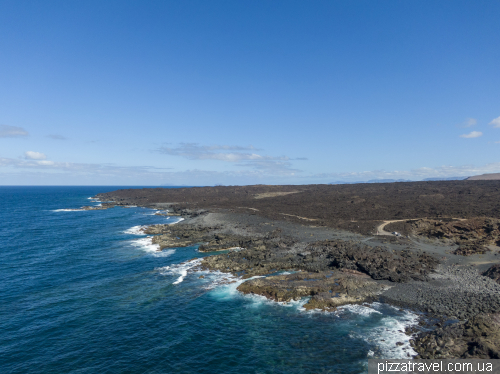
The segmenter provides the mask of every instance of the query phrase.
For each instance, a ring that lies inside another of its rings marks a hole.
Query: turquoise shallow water
[[[193,271],[195,262],[185,262],[201,255],[194,246],[156,253],[145,236],[134,234],[134,226],[170,222],[164,217],[153,215],[153,211],[142,208],[116,208],[100,211],[64,211],[98,203],[87,199],[97,193],[114,190],[119,187],[0,187],[0,373],[11,373],[365,373],[368,357],[403,358],[409,352],[406,335],[398,331],[417,320],[414,314],[385,305],[349,306],[336,313],[306,312],[300,307],[305,301],[284,305],[268,301],[260,297],[240,295],[236,290],[238,283],[227,284],[222,274]]]

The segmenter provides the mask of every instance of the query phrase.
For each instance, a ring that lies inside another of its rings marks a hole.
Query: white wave
[[[168,266],[156,269],[160,272],[161,275],[178,275],[178,278],[172,284],[178,284],[183,282],[188,273],[195,271],[196,267],[200,265],[202,260],[200,259],[193,260],[178,264],[175,264]]]
[[[348,311],[359,315],[363,317],[369,317],[377,314],[381,315],[378,326],[364,331],[358,337],[377,347],[377,354],[371,352],[371,356],[380,356],[376,358],[399,359],[407,359],[417,354],[413,349],[409,342],[412,337],[405,334],[405,329],[418,323],[419,316],[409,311],[404,311],[402,315],[386,315],[377,310],[383,306],[379,303],[373,303],[368,306],[354,305],[342,307],[343,311]],[[398,309],[387,305],[383,305],[387,308]]]
[[[339,307],[338,309],[340,312],[347,311],[351,312],[351,313],[366,317],[367,317],[374,313],[378,314],[382,314],[381,312],[375,309],[365,305],[350,304]]]
[[[51,210],[54,212],[65,212],[80,211],[86,211],[83,209],[57,209],[55,210]]]
[[[137,225],[139,226],[134,226],[124,231],[124,233],[128,234],[137,235],[145,235],[144,230],[149,226],[145,226]]]
[[[323,312],[319,310],[307,310],[303,307],[310,299],[310,297],[303,297],[298,300],[293,300],[286,302],[278,302],[261,295],[251,294],[242,294],[242,296],[251,301],[251,304],[247,305],[247,307],[254,308],[259,308],[264,305],[277,306],[281,307],[292,308],[301,313],[305,312],[310,314]]]
[[[184,218],[180,218],[175,222],[171,223],[171,225],[178,223],[184,220]]]
[[[219,300],[223,300],[232,299],[236,297],[240,297],[245,296],[236,289],[239,285],[246,281],[240,277],[234,275],[230,273],[225,273],[218,271],[210,271],[205,276],[204,283],[205,283],[203,288],[210,291],[212,296],[213,297]]]
[[[128,205],[124,207],[130,208],[137,207],[136,205],[135,205]]]
[[[131,245],[140,249],[157,257],[167,257],[175,253],[175,249],[165,250],[161,251],[159,244],[152,244],[152,236],[143,238],[131,241]]]

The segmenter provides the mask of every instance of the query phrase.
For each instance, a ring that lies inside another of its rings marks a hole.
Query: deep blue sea
[[[410,350],[404,327],[417,321],[415,314],[378,303],[361,306],[347,306],[334,313],[306,312],[302,307],[305,301],[284,304],[268,301],[262,297],[240,295],[236,289],[241,280],[227,285],[227,280],[238,280],[223,274],[194,271],[197,262],[186,262],[194,258],[205,256],[192,247],[156,252],[148,237],[138,234],[137,226],[173,222],[177,219],[154,215],[154,210],[136,207],[91,211],[70,210],[99,203],[88,198],[100,192],[112,191],[120,187],[0,187],[0,373],[9,373],[309,373],[365,373],[369,357],[404,358]]]

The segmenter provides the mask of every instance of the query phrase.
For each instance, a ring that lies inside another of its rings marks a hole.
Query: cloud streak
[[[24,128],[20,127],[5,125],[0,125],[0,138],[15,137],[25,137],[29,136],[29,134]]]
[[[181,143],[180,145],[174,148],[164,146],[159,148],[158,151],[163,154],[183,157],[192,160],[216,160],[230,162],[238,162],[244,160],[254,160],[263,157],[253,153],[244,153],[241,151],[253,151],[258,150],[252,146],[235,146],[221,145],[203,146],[196,143]]]
[[[379,170],[358,172],[338,173],[325,173],[312,175],[303,177],[314,179],[331,179],[332,182],[340,180],[353,181],[365,181],[375,179],[403,179],[418,180],[430,178],[465,177],[489,173],[496,173],[500,172],[500,162],[491,163],[481,166],[468,165],[456,166],[424,167],[409,170],[391,171]]]
[[[237,146],[219,145],[205,146],[194,143],[182,143],[176,147],[169,147],[163,146],[157,150],[163,154],[182,157],[191,160],[216,160],[235,164],[236,166],[248,168],[249,167],[264,172],[275,173],[281,175],[293,175],[301,170],[292,168],[291,159],[287,156],[281,156],[277,157],[262,155],[249,151],[259,151],[254,146]]]
[[[500,116],[492,120],[489,124],[491,125],[495,128],[500,128]]]
[[[477,131],[473,131],[467,134],[460,135],[460,137],[465,138],[475,138],[480,137],[484,134],[481,132]]]
[[[25,155],[25,159],[32,160],[43,160],[47,158],[45,154],[38,152],[30,151],[26,151],[24,155]]]
[[[465,127],[463,128],[470,127],[477,125],[477,119],[471,118],[466,118],[464,122],[462,122],[460,127]]]
[[[119,166],[111,164],[92,164],[57,162],[46,160],[29,160],[6,158],[0,158],[0,175],[5,184],[19,184],[19,181],[25,180],[32,184],[59,184],[158,185],[184,185],[197,186],[221,184],[231,185],[266,184],[296,184],[331,183],[339,181],[352,182],[359,182],[377,179],[401,179],[418,180],[429,178],[464,177],[483,174],[500,172],[500,162],[479,166],[470,165],[456,166],[425,167],[409,170],[396,170],[392,171],[378,170],[357,172],[309,174],[295,172],[286,161],[277,161],[253,165],[252,166],[243,164],[241,169],[232,171],[192,170],[176,171],[146,166]]]

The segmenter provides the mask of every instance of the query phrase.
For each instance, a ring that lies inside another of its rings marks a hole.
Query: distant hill
[[[428,178],[422,180],[424,181],[443,181],[460,180],[465,180],[469,178],[467,177],[463,177],[464,176],[460,177],[456,177],[438,178]]]
[[[467,180],[500,180],[500,173],[491,173],[489,174],[485,174],[474,176],[467,178]]]
[[[336,181],[328,184],[334,185],[341,184],[349,184],[372,183],[384,183],[407,182],[413,182],[412,180],[404,179],[371,179],[373,180],[363,181],[348,182],[346,181]],[[421,180],[423,181],[448,181],[461,180],[465,180],[468,178],[466,177],[451,177],[443,178],[445,177],[441,178],[429,178]]]

